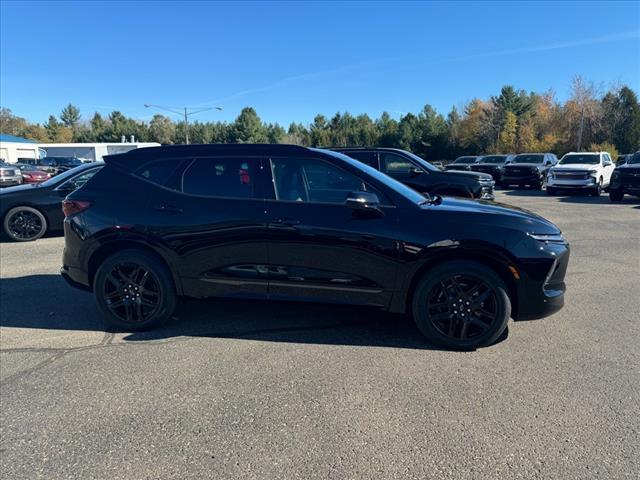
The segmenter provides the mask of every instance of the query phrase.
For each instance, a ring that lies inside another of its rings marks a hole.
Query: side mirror
[[[378,197],[375,193],[362,191],[355,191],[348,193],[345,204],[355,212],[362,216],[371,217],[378,217],[383,215],[383,212],[379,209],[380,203]]]

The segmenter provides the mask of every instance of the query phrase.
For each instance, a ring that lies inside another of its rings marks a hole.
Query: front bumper
[[[19,185],[23,183],[23,179],[21,175],[20,176],[6,177],[0,177],[0,186],[10,186]]]
[[[532,245],[542,249],[538,251],[546,258],[526,259],[521,267],[521,279],[517,281],[517,289],[518,301],[517,310],[514,316],[514,320],[531,320],[543,318],[551,315],[561,309],[564,304],[564,297],[566,290],[565,277],[570,255],[570,246],[566,243],[551,243],[545,244],[539,243],[535,240],[529,240],[529,246],[523,244],[523,248],[531,248]]]
[[[487,185],[483,184],[481,187],[480,198],[484,200],[493,200],[495,199],[494,188],[495,182],[493,182],[489,185]]]

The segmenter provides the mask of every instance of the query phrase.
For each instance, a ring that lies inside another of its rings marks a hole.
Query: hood
[[[492,180],[492,179],[491,175],[479,172],[471,171],[470,171],[453,170],[449,172],[456,175],[461,175],[465,176],[469,178],[480,179]]]
[[[640,170],[640,163],[636,163],[632,164],[626,164],[616,167],[616,170],[627,171],[636,170]]]
[[[441,203],[436,205],[425,204],[423,208],[433,211],[442,212],[451,216],[454,221],[456,214],[464,215],[466,222],[519,230],[525,233],[548,234],[560,234],[560,229],[550,221],[528,210],[513,206],[490,201],[461,199],[448,197],[443,197]],[[470,221],[469,214],[474,214]]]
[[[590,170],[594,170],[598,168],[598,165],[590,164],[572,164],[564,165],[558,164],[553,167],[553,170],[582,170],[586,171]]]

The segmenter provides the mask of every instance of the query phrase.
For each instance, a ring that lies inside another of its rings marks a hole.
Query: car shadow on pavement
[[[272,301],[256,301],[223,299],[201,300],[188,299],[181,302],[175,317],[165,325],[151,331],[127,333],[124,337],[125,342],[139,342],[170,339],[180,337],[229,338],[292,343],[363,346],[439,350],[441,349],[426,342],[409,316],[391,314],[372,308],[351,306]],[[92,294],[73,289],[58,275],[35,275],[23,277],[0,279],[0,326],[5,327],[62,330],[93,331],[124,333],[107,326],[97,308]],[[506,339],[505,334],[498,342]]]

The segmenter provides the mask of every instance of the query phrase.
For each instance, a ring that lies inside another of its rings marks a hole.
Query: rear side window
[[[148,163],[139,169],[135,174],[140,177],[155,184],[176,190],[180,190],[180,177],[178,174],[179,167],[186,161],[181,159],[165,159]]]
[[[182,191],[187,194],[217,197],[240,198],[254,198],[255,172],[256,160],[243,158],[201,158],[195,160],[187,167],[182,176]]]

